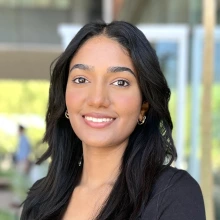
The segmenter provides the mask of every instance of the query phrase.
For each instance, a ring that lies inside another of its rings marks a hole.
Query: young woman
[[[160,68],[157,56],[143,33],[136,27],[126,22],[116,21],[109,24],[98,22],[90,23],[84,26],[73,39],[65,51],[56,61],[52,71],[50,89],[48,109],[46,119],[46,130],[44,141],[48,143],[48,149],[38,162],[51,158],[50,168],[46,177],[36,182],[31,189],[25,202],[21,219],[26,220],[124,220],[205,220],[204,206],[200,187],[192,177],[185,171],[170,167],[176,156],[176,152],[171,134],[172,128],[172,123],[168,107],[168,102],[170,98],[170,90]]]

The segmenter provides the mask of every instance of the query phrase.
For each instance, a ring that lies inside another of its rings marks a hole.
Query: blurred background
[[[82,25],[92,20],[102,19],[108,22],[115,20],[123,20],[133,23],[141,29],[152,44],[156,51],[162,68],[172,92],[169,108],[174,122],[174,129],[173,134],[179,156],[175,166],[186,170],[201,184],[207,209],[207,220],[220,220],[220,0],[135,0],[17,0],[0,0],[0,220],[19,219],[20,208],[16,205],[24,199],[28,188],[38,179],[47,174],[48,161],[39,166],[34,164],[36,160],[48,147],[40,142],[45,130],[44,118],[46,113],[48,94],[51,62],[63,51],[69,42]],[[22,125],[25,129],[25,139],[28,144],[27,163],[29,172],[19,172],[18,167],[18,149],[21,142],[21,136],[18,131],[18,125]]]

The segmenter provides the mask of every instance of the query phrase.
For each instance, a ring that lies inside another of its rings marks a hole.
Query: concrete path
[[[2,210],[5,213],[10,213],[14,215],[15,217],[13,220],[15,219],[19,219],[20,212],[20,208],[13,207],[12,205],[15,197],[13,193],[10,191],[9,186],[9,182],[8,184],[7,180],[0,178],[0,214]],[[2,216],[1,217],[1,213],[0,216],[0,220],[4,220]],[[17,218],[16,217],[17,216]]]

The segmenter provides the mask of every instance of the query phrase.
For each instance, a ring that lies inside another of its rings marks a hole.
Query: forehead
[[[126,63],[129,65],[133,66],[133,63],[131,58],[127,50],[120,44],[115,40],[102,35],[100,36],[96,36],[87,40],[78,50],[74,55],[72,59],[71,63],[78,62],[91,62],[92,65],[92,62],[103,62],[116,65],[114,64]]]
[[[123,51],[124,51],[124,53],[128,55],[127,49],[123,47],[117,40],[104,35],[99,35],[91,38],[84,42],[81,47],[80,47],[78,51],[82,49],[91,49],[99,47],[99,48],[108,49],[108,47],[111,47],[113,49],[119,49]]]

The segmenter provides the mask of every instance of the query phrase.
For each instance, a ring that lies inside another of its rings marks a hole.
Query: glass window
[[[173,42],[157,41],[156,45],[155,43],[155,48],[159,59],[161,68],[168,82],[169,86],[169,87],[174,88],[176,87],[176,83],[177,77],[176,78],[177,66],[177,43]]]

